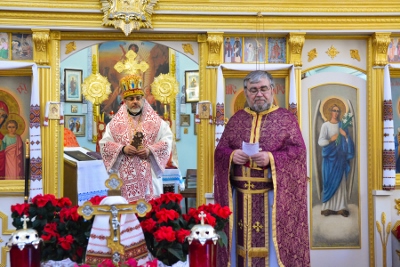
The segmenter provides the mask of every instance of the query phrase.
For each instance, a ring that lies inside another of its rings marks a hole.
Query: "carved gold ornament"
[[[71,41],[70,43],[66,44],[66,49],[65,54],[68,54],[76,50],[76,45],[75,41]]]
[[[133,30],[138,30],[142,28],[152,28],[151,17],[153,13],[153,9],[158,0],[100,0],[102,7],[101,9],[104,13],[102,26],[113,26],[122,30],[127,37]]]
[[[157,100],[158,100],[163,104],[170,104],[175,102],[175,98],[179,90],[178,91],[179,86],[178,81],[177,83],[176,78],[169,74],[161,74],[155,78],[153,83],[151,84],[152,92],[152,93]]]
[[[391,228],[391,222],[389,222],[385,229],[386,221],[386,215],[383,211],[381,215],[381,220],[382,226],[377,220],[376,223],[376,227],[380,237],[382,248],[382,255],[384,255],[383,260],[383,267],[386,267],[386,253],[387,245]]]
[[[111,92],[111,88],[110,90],[111,85],[107,78],[101,75],[97,70],[97,66],[95,56],[93,56],[92,69],[92,74],[86,78],[82,84],[82,93],[86,99],[94,104],[96,103],[101,104],[104,100],[108,99],[108,96]]]
[[[360,57],[359,52],[357,49],[350,49],[350,54],[351,58],[355,59],[359,61],[360,61]]]
[[[140,74],[140,72],[138,71],[144,72],[149,68],[149,64],[144,61],[138,62],[136,59],[137,55],[134,51],[130,50],[125,55],[126,59],[124,60],[119,61],[114,67],[119,73],[121,73],[129,75],[136,74]]]
[[[340,53],[332,44],[330,48],[328,48],[328,50],[326,52],[328,55],[329,56],[333,59],[334,58]]]
[[[395,199],[395,204],[396,202],[395,208],[397,211],[397,215],[400,215],[400,199]]]
[[[183,51],[186,53],[188,53],[192,55],[194,55],[194,51],[192,45],[189,43],[185,44],[182,44]]]
[[[308,62],[310,62],[315,59],[318,55],[316,48],[313,49],[308,52]]]

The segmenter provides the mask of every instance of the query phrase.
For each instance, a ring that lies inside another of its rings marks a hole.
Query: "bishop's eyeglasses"
[[[259,91],[260,92],[262,93],[260,94],[265,94],[267,92],[271,89],[272,89],[272,86],[262,86],[258,88],[256,87],[251,87],[247,89],[248,88],[246,88],[249,93],[253,95],[257,95]]]

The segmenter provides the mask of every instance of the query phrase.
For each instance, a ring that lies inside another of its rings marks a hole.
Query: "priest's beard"
[[[271,102],[267,102],[262,104],[256,104],[256,103],[250,108],[254,111],[257,112],[261,112],[267,110],[269,110],[271,108],[272,104],[272,99]]]
[[[136,108],[133,108],[127,109],[131,112],[129,113],[136,114],[141,111],[142,108],[140,107]]]

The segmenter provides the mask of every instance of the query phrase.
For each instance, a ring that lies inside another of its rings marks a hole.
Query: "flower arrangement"
[[[147,246],[151,254],[160,261],[169,266],[170,266],[179,261],[185,261],[188,253],[188,243],[185,239],[190,233],[187,222],[183,219],[180,204],[182,198],[181,194],[167,193],[162,195],[158,198],[154,199],[149,202],[152,206],[152,210],[146,214],[146,216],[142,218],[138,216],[145,238]]]
[[[189,245],[186,239],[191,233],[190,229],[196,224],[200,223],[199,215],[202,210],[206,215],[204,222],[213,226],[222,238],[218,241],[222,244],[226,242],[227,238],[224,232],[222,231],[226,223],[231,212],[228,207],[222,207],[218,204],[213,204],[203,205],[196,209],[191,208],[188,214],[182,214],[180,203],[183,197],[179,194],[171,193],[166,193],[155,199],[151,200],[152,210],[142,218],[138,217],[143,230],[147,246],[152,255],[160,261],[169,266],[174,264],[179,261],[186,261],[189,249]]]
[[[233,212],[226,206],[221,208],[220,204],[209,204],[207,205],[201,205],[196,209],[190,208],[187,215],[183,215],[184,219],[188,222],[188,227],[192,228],[195,225],[200,223],[200,219],[199,214],[203,211],[206,216],[203,223],[211,225],[219,236],[218,242],[220,246],[226,246],[227,242],[227,238],[226,234],[223,230],[225,226],[229,219],[229,217]]]
[[[72,206],[71,200],[65,197],[58,199],[53,195],[48,194],[44,195],[38,195],[33,198],[31,203],[16,204],[11,206],[12,225],[18,230],[23,228],[23,223],[20,219],[26,214],[30,220],[27,224],[28,228],[32,228],[36,230],[43,241],[41,253],[42,262],[51,260],[58,261],[69,257],[73,262],[81,263],[84,257],[93,220],[86,220],[77,213],[78,206]],[[94,198],[93,201],[98,201],[102,198]]]

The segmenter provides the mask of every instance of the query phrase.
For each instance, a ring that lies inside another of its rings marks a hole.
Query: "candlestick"
[[[28,203],[29,196],[29,192],[28,188],[30,175],[30,148],[29,139],[26,139],[25,144],[26,145],[25,148],[26,151],[25,156],[25,179],[24,198],[24,202],[27,203]]]

